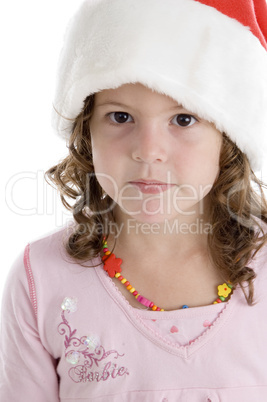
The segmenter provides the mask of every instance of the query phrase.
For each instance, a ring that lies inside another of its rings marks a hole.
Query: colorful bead
[[[147,307],[149,307],[150,303],[151,303],[151,301],[140,295],[137,297],[137,301],[138,301],[142,304]]]
[[[113,278],[117,272],[121,272],[121,268],[120,266],[122,262],[123,261],[119,258],[116,258],[116,257],[112,252],[109,256],[105,255],[104,256],[102,259],[102,260],[104,264],[103,268],[108,274],[111,278]]]
[[[104,264],[104,268],[108,273],[110,277],[115,277],[124,284],[126,288],[137,300],[139,302],[153,311],[165,311],[157,306],[151,301],[140,295],[136,290],[130,283],[128,280],[121,275],[121,266],[122,260],[118,258],[112,253],[108,250],[108,246],[106,241],[106,237],[103,237],[103,251],[105,255],[102,259]],[[231,292],[233,287],[230,283],[225,283],[218,286],[218,298],[212,303],[215,304],[224,302]],[[62,309],[68,309],[68,306],[65,305],[65,303],[62,303]],[[182,308],[183,309],[189,308],[189,305],[183,305]]]
[[[223,284],[218,286],[218,296],[222,296],[226,298],[231,292],[231,288],[225,283]]]

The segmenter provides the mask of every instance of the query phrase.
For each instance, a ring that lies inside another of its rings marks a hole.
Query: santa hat
[[[267,8],[266,0],[99,0],[86,0],[71,20],[65,36],[65,41],[60,58],[57,85],[54,104],[53,125],[61,136],[68,138],[73,124],[69,119],[75,118],[82,109],[84,99],[89,95],[105,89],[120,87],[122,84],[140,82],[150,88],[173,98],[191,112],[215,124],[218,129],[228,135],[248,157],[254,170],[260,168],[263,154],[267,146]]]

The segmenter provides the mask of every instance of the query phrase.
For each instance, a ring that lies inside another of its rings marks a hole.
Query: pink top
[[[70,261],[62,244],[65,232],[61,230],[36,241],[27,246],[24,253],[16,260],[7,280],[2,307],[0,390],[0,402],[32,402],[123,401],[183,401],[191,402],[210,401],[260,402],[267,400],[267,322],[265,318],[267,307],[266,295],[267,277],[267,246],[259,253],[256,260],[251,263],[258,275],[255,281],[255,305],[249,308],[240,288],[235,290],[229,302],[222,304],[174,311],[156,312],[132,308],[102,268],[100,259],[92,260],[91,265],[101,265],[91,268],[85,268]]]

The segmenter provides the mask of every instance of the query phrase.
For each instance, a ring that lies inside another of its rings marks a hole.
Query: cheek
[[[198,168],[196,168],[196,172],[198,179],[202,182],[203,190],[203,196],[207,195],[217,178],[219,174],[220,153],[221,147],[221,141],[218,140],[211,143],[211,146],[207,147],[206,150],[198,160]],[[206,186],[206,189],[203,187]]]
[[[100,139],[92,138],[92,153],[94,169],[97,179],[104,192],[108,194],[112,199],[117,199],[119,192],[119,188],[120,172],[119,165],[120,159],[117,153],[117,148],[105,141],[104,142]]]
[[[91,135],[91,139],[93,159],[96,163],[104,162],[104,165],[109,166],[107,165],[112,165],[112,161],[116,160],[117,163],[121,160],[118,158],[127,154],[129,145],[129,141],[125,141],[118,136],[114,136],[110,133],[103,130],[102,132],[97,132],[97,135]]]
[[[93,163],[95,170],[96,173],[99,172],[103,173],[109,171],[110,166],[110,162],[114,154],[113,150],[112,150],[110,145],[102,138],[99,135],[97,136],[92,135],[91,137],[92,151],[92,155]]]
[[[96,172],[96,177],[100,185],[104,192],[110,196],[113,200],[116,200],[118,197],[118,186],[116,182],[113,177],[109,173],[101,171],[102,172]]]
[[[192,185],[196,190],[201,186],[213,185],[213,184],[217,177],[219,172],[219,165],[221,141],[215,138],[210,144],[206,143],[199,146],[193,146],[182,149],[175,156],[175,169],[179,184]]]

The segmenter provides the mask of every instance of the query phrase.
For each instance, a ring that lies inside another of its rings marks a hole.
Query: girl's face
[[[141,222],[159,223],[179,217],[201,217],[207,206],[207,196],[218,174],[220,150],[222,141],[222,134],[210,123],[193,115],[168,96],[157,93],[140,84],[127,84],[115,89],[105,90],[96,94],[94,110],[90,123],[94,167],[97,178],[104,191],[116,202],[115,212],[118,216],[123,213]]]

